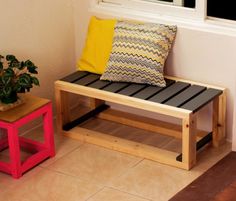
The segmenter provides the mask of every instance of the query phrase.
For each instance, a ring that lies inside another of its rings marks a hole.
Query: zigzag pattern
[[[115,56],[122,56],[127,57],[131,59],[133,58],[136,59],[141,59],[145,60],[145,59],[149,61],[156,62],[157,60],[157,58],[152,59],[151,57],[148,58],[144,55],[139,55],[136,53],[131,52],[127,51],[122,51],[124,52],[115,52],[110,55],[110,58],[113,58]],[[161,55],[156,55],[163,58],[160,59],[165,58]],[[110,59],[109,61],[111,61]],[[155,63],[154,64],[155,66]]]
[[[101,77],[102,80],[118,81],[129,82],[144,83],[157,86],[164,87],[166,83],[165,82],[163,74],[163,67],[172,43],[175,37],[176,31],[176,26],[170,26],[159,24],[140,24],[136,23],[124,22],[118,21],[115,27],[115,31],[113,41],[112,51],[109,60],[107,68],[105,72]]]
[[[120,65],[134,65],[142,67],[142,66],[146,66],[147,68],[154,69],[156,70],[155,64],[156,66],[156,61],[154,61],[150,59],[139,57],[138,56],[138,55],[135,56],[131,58],[129,56],[125,55],[124,56],[120,55],[112,55],[111,58],[110,64],[113,65],[116,63],[118,63]],[[161,65],[161,64],[162,63],[158,64]]]
[[[116,36],[115,35],[114,40],[118,40],[124,43],[129,44],[134,44],[148,46],[154,48],[156,48],[158,45],[158,48],[162,48],[163,47],[159,44],[154,44],[152,40],[147,39],[143,39],[141,40],[138,38],[127,36]],[[118,46],[120,44],[113,44]]]
[[[157,81],[158,82],[160,87],[165,87],[165,82],[164,84],[162,80],[165,79],[161,73],[157,76],[156,72],[153,76],[148,75],[145,73],[140,69],[133,69],[128,72],[123,70],[122,68],[119,68],[117,71],[116,67],[110,69],[110,73],[106,78],[106,80],[118,81],[119,83],[122,79],[124,81],[130,79],[130,77],[132,77],[132,81],[129,80],[129,82],[141,83],[145,83],[151,85],[156,85]],[[111,74],[116,74],[116,76],[115,77]],[[139,76],[136,75],[138,74]],[[150,72],[149,73],[150,75]]]

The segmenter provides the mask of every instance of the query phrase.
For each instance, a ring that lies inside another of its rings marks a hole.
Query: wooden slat
[[[148,131],[155,132],[177,138],[181,138],[182,137],[181,126],[179,126],[175,124],[169,123],[154,119],[141,116],[129,113],[116,110],[112,109],[107,109],[109,110],[104,111],[98,115],[99,118],[119,123],[137,128],[143,129]]]
[[[88,87],[90,87],[98,89],[102,89],[107,86],[111,84],[111,82],[102,80],[98,80],[88,85]]]
[[[174,107],[179,107],[197,95],[202,92],[207,88],[202,86],[197,85],[193,85],[191,86],[182,92],[172,98],[166,102],[164,103],[167,105],[176,106]]]
[[[168,136],[174,137],[180,139],[182,138],[182,129],[181,125],[179,125],[167,122],[162,121],[155,119],[142,116],[112,109],[109,109],[104,111],[98,115],[98,118],[106,120],[111,121],[125,125],[134,127],[149,131],[154,132]],[[199,140],[206,136],[209,132],[201,130],[197,130],[197,136],[198,136],[197,140]]]
[[[103,89],[104,91],[113,92],[115,93],[121,90],[129,85],[129,83],[125,83],[119,82],[121,83],[115,82],[111,84],[104,88]]]
[[[80,95],[98,99],[108,101],[115,103],[124,105],[153,112],[157,112],[160,114],[168,115],[174,117],[179,118],[183,118],[187,116],[191,113],[191,111],[183,109],[157,103],[150,101],[143,100],[127,96],[125,96],[115,93],[111,93],[104,90],[98,90],[93,88],[80,85],[78,85],[58,80],[58,81],[55,82],[55,87],[59,90],[66,91],[72,93],[78,94]],[[108,87],[112,85],[112,84],[108,86]]]
[[[170,76],[165,76],[165,79],[171,79],[177,81],[175,82],[179,81],[188,83],[192,85],[196,85],[203,86],[208,88],[212,88],[220,90],[222,90],[222,91],[226,89],[224,87],[220,87],[215,85],[206,84],[206,83],[197,82],[192,80],[184,79],[176,77]]]
[[[194,112],[195,112],[208,103],[214,99],[214,98],[222,93],[222,91],[220,90],[209,88],[211,89],[208,89],[199,95],[192,99],[188,102],[182,106],[181,107],[181,108],[193,111]]]
[[[139,98],[144,100],[147,99],[152,96],[164,89],[166,88],[155,86],[149,86],[145,88],[139,92],[134,95],[133,97]],[[172,84],[176,82],[174,80],[166,79],[166,87],[170,86]]]
[[[101,75],[93,74],[88,74],[88,75],[80,79],[73,83],[85,86],[90,84],[98,80],[99,80],[100,76]]]
[[[127,140],[113,136],[108,135],[98,132],[83,128],[77,127],[76,127],[74,128],[68,132],[64,132],[64,135],[81,141],[84,142],[91,143],[97,145],[114,150],[134,155],[140,157],[145,158],[156,161],[176,167],[186,169],[186,165],[176,160],[177,155],[178,157],[178,153],[173,152],[140,143]]]
[[[82,71],[77,71],[61,79],[60,80],[72,83],[81,78],[89,74],[88,72]]]
[[[146,85],[142,84],[131,84],[117,93],[124,95],[131,96],[136,93],[142,89],[146,87]]]
[[[188,83],[181,82],[177,82],[175,83],[169,87],[168,87],[149,99],[147,100],[152,101],[158,103],[162,103],[166,101],[172,97],[179,93],[183,90],[190,86],[190,84]]]

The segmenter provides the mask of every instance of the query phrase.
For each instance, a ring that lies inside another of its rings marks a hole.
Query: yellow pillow
[[[83,50],[82,55],[77,64],[78,69],[84,71],[86,71],[94,73],[101,74],[105,71],[106,65],[109,59],[110,53],[112,48],[112,44],[114,32],[114,28],[117,21],[118,20],[112,19],[99,19],[93,16],[94,17],[91,17],[88,29],[87,37],[85,45]]]

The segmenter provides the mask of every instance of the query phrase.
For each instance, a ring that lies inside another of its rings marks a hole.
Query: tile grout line
[[[139,165],[141,162],[145,160],[145,158],[141,158],[138,162],[128,169],[132,169]]]
[[[43,167],[41,164],[40,167],[45,168],[50,167],[52,165],[60,159],[64,158],[65,156],[71,153],[80,148],[82,147],[80,146],[82,146],[86,143],[82,143],[81,145],[77,145],[79,146],[73,149],[67,153],[56,159],[55,158],[55,162],[54,160],[51,164],[48,164],[50,165]],[[53,159],[52,157],[51,159]]]
[[[136,197],[147,200],[148,201],[155,201],[153,200],[139,195],[134,194],[124,191],[123,191],[119,189],[113,188],[115,187],[105,186],[105,188],[109,188],[123,193]]]
[[[93,197],[103,190],[104,190],[105,186],[102,187],[102,188],[87,198],[85,201],[89,201],[89,199],[93,198]]]

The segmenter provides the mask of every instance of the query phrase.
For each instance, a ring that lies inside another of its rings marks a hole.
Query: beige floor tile
[[[82,143],[77,140],[74,140],[70,138],[62,136],[63,135],[55,135],[55,141],[56,153],[55,157],[51,158],[50,158],[41,164],[40,166],[45,167],[49,166],[50,165],[62,157],[76,149],[82,145]]]
[[[198,173],[199,175],[202,174],[216,163],[229,153],[232,149],[232,144],[228,142],[227,142],[218,148],[214,148],[210,145],[209,147],[206,147],[202,150],[201,150],[197,156],[197,158],[198,164],[191,170]]]
[[[0,172],[0,197],[1,199],[2,198],[3,192],[4,192],[10,189],[11,190],[7,192],[9,193],[16,187],[14,186],[20,185],[25,181],[29,179],[30,178],[34,177],[34,175],[38,174],[41,170],[42,172],[42,168],[38,167],[36,167],[27,172],[19,179],[13,179],[11,175]]]
[[[129,194],[123,192],[110,188],[104,188],[104,189],[88,200],[89,201],[149,201],[146,199],[142,198]]]
[[[33,176],[23,177],[19,181],[18,179],[16,184],[11,188],[0,194],[1,200],[8,201],[85,201],[94,194],[102,189],[102,186],[96,185],[89,183],[83,182],[75,178],[58,173],[50,171],[45,169],[41,169],[41,170],[34,174]]]
[[[116,178],[122,174],[127,171],[128,168],[132,167],[142,159],[140,158],[118,152],[110,150],[93,145],[88,144],[84,144],[74,151],[70,153],[58,160],[50,166],[48,167],[49,169],[59,171],[63,173],[78,177],[83,180],[88,181],[98,182],[101,184],[105,184],[109,183],[112,179]]]
[[[9,149],[6,149],[0,152],[0,161],[6,162],[9,163],[10,161],[9,153]],[[22,150],[20,151],[21,161],[27,160],[26,159],[32,155],[33,154]]]
[[[55,157],[51,158],[48,159],[41,164],[39,165],[46,168],[48,166],[60,158],[74,150],[79,147],[82,143],[77,140],[74,140],[70,138],[64,136],[60,134],[56,134],[56,132],[55,131],[54,137],[56,152],[56,153]],[[43,131],[41,127],[40,127],[36,129],[32,131],[31,131],[24,135],[24,137],[31,139],[35,139],[34,140],[43,142]]]
[[[202,159],[197,166],[190,171],[183,170],[165,165],[147,160],[144,160],[135,167],[131,169],[125,174],[120,177],[115,181],[111,185],[112,187],[122,191],[143,197],[153,200],[166,201],[175,194],[199,176],[216,162],[230,151],[229,146],[222,149],[221,150],[211,149],[202,153],[205,159]]]
[[[134,168],[127,173],[128,174],[123,175],[111,184],[112,187],[135,195],[147,198],[153,200],[163,201],[167,201],[173,194],[179,190],[188,183],[193,180],[190,172],[183,170],[164,165],[159,163],[147,160],[144,160]]]

